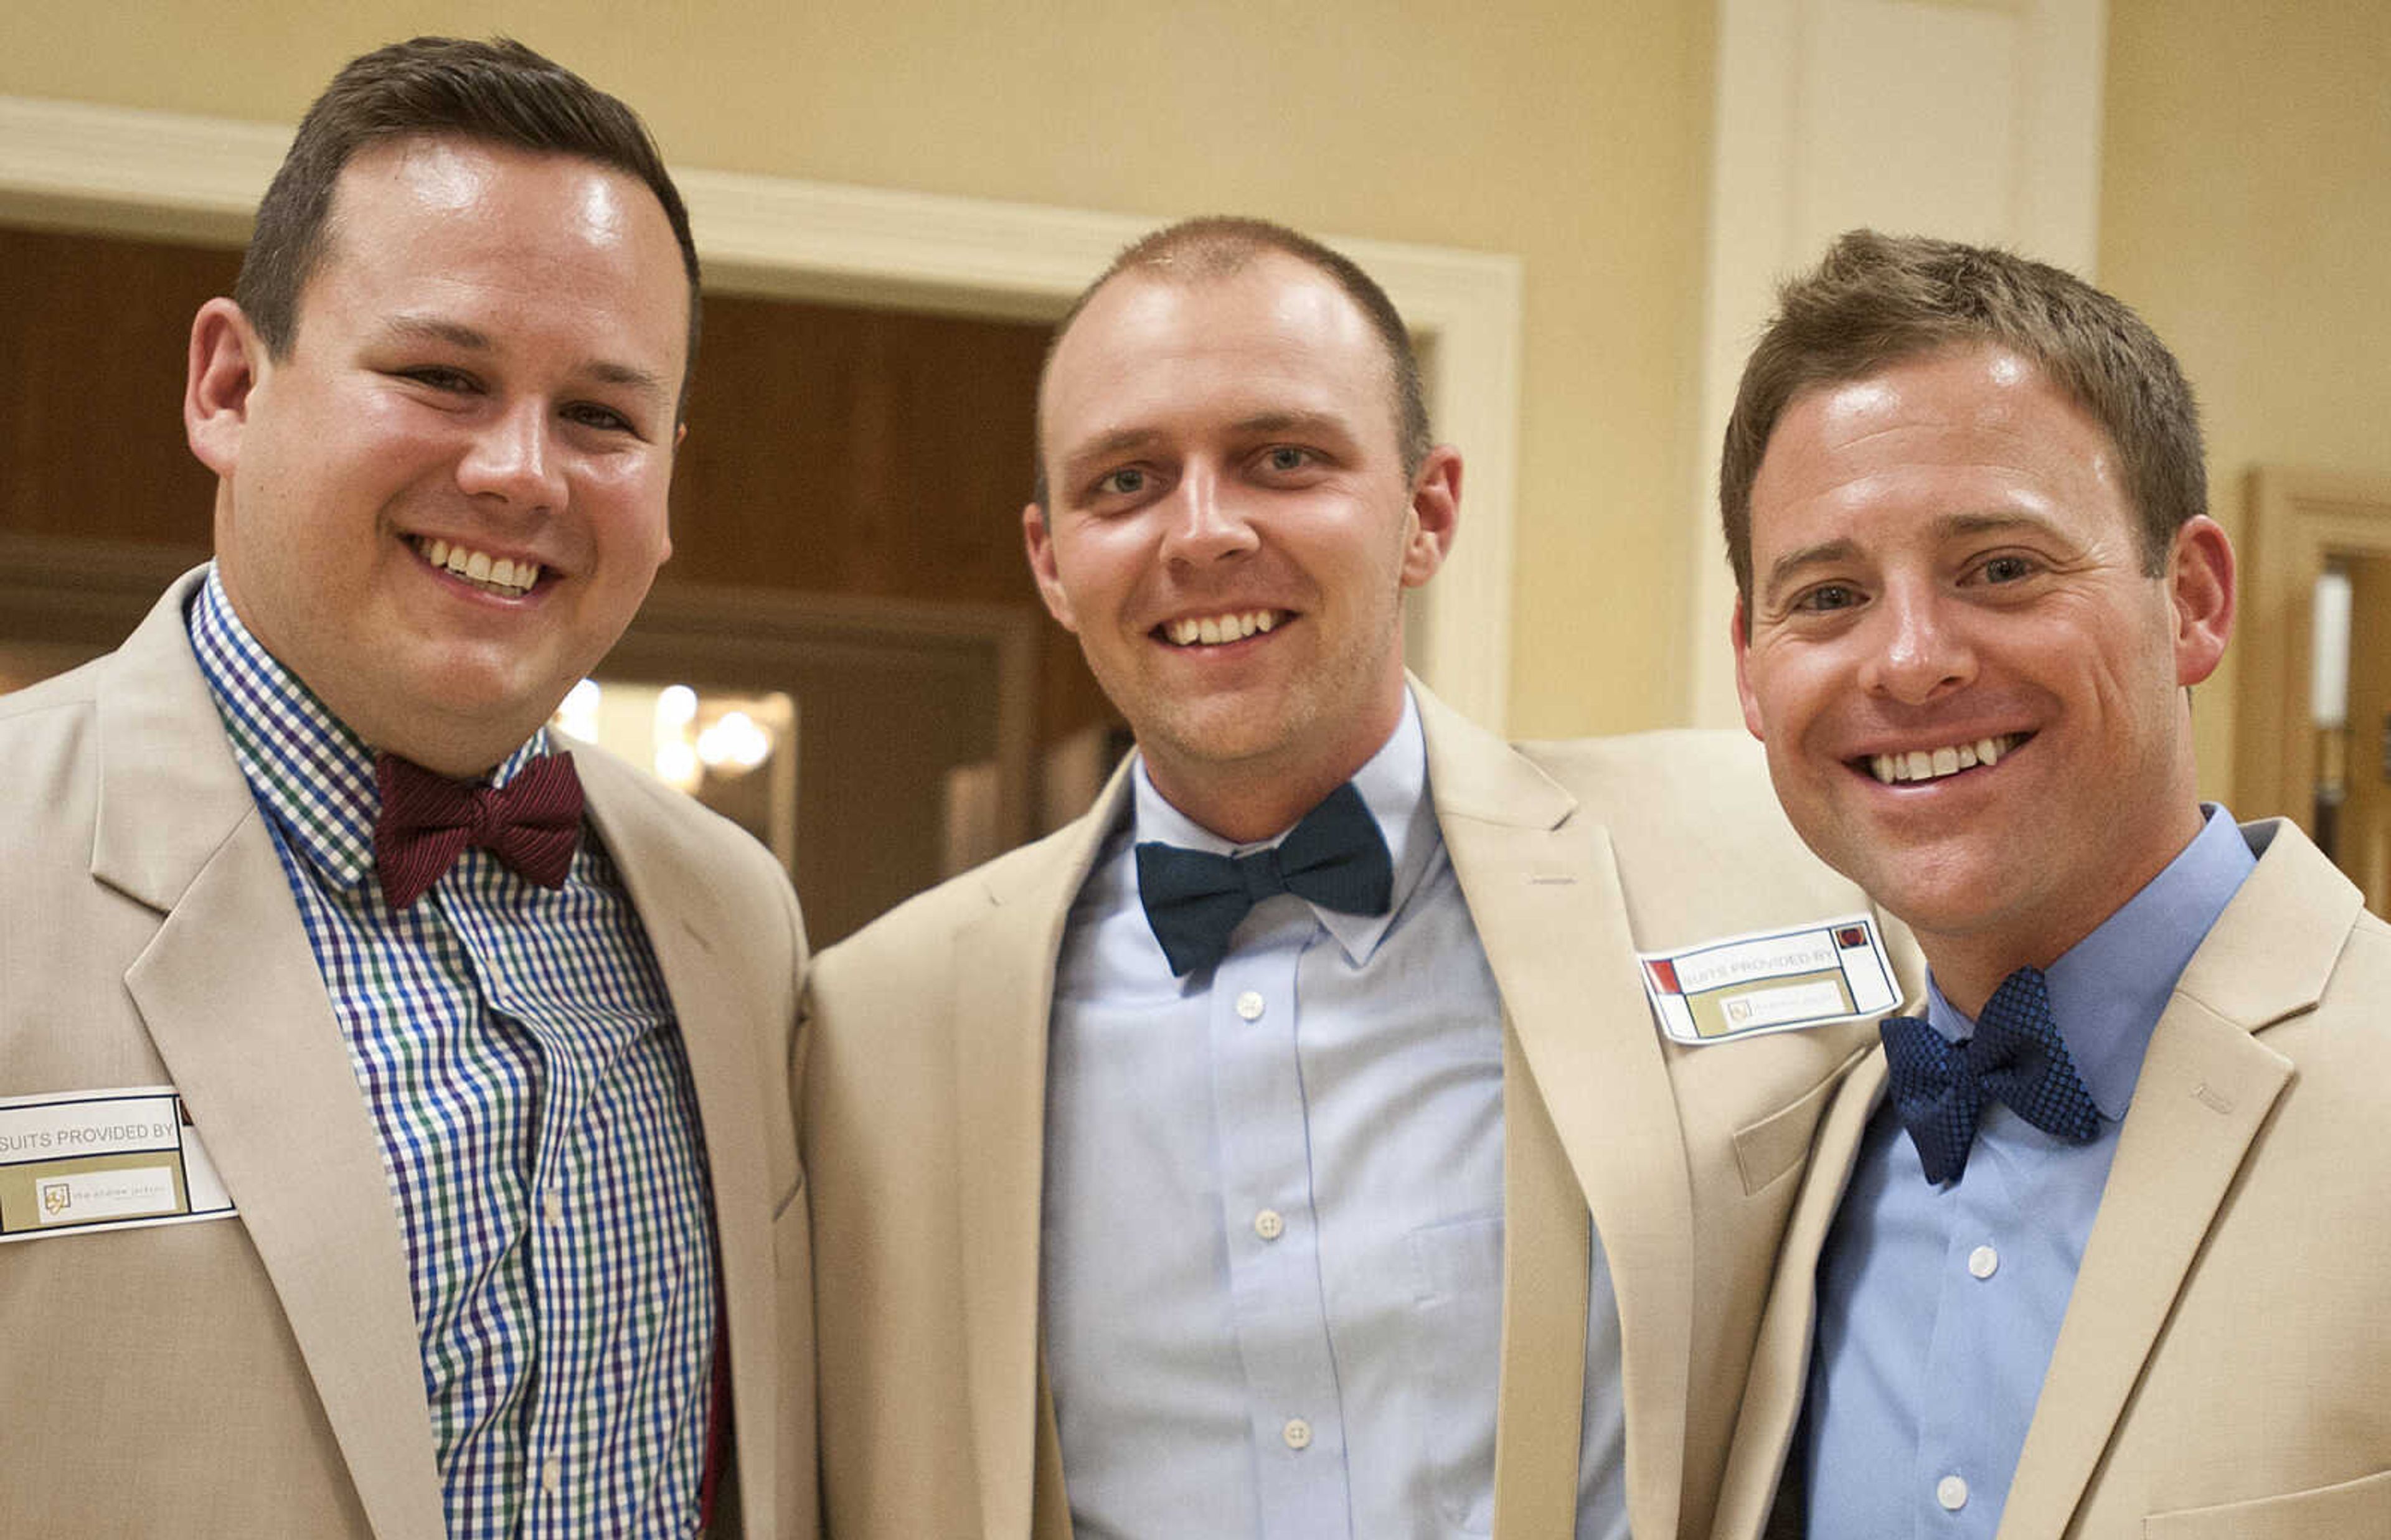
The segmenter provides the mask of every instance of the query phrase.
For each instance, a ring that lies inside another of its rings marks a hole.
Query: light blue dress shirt
[[[1387,838],[1395,875],[1389,916],[1344,916],[1284,894],[1256,906],[1216,969],[1174,979],[1140,906],[1131,845],[1149,839],[1224,853],[1244,853],[1178,814],[1135,769],[1134,821],[1106,844],[1072,911],[1059,965],[1051,1038],[1041,1289],[1047,1357],[1076,1531],[1082,1540],[1139,1536],[1395,1540],[1489,1533],[1501,1317],[1503,1135],[1501,1003],[1428,798],[1424,737],[1409,699],[1401,726],[1352,781]],[[1597,1245],[1591,1298],[1579,1536],[1614,1540],[1626,1535],[1617,1306]]]
[[[2211,806],[2201,832],[2160,875],[2045,971],[2053,1016],[2100,1115],[2098,1136],[2080,1147],[2036,1128],[2000,1102],[1986,1105],[1962,1176],[1939,1187],[1926,1182],[1916,1149],[1888,1102],[1874,1114],[1818,1266],[1818,1313],[1802,1444],[1810,1535],[1993,1540],[2097,1210],[2149,1040],[2184,968],[2255,862],[2231,816]],[[1974,1025],[1930,987],[1927,1020],[1948,1040],[1971,1036]]]

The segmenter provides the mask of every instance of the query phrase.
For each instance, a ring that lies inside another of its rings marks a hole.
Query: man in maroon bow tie
[[[16,1328],[0,1365],[0,1534],[138,1534],[172,1511],[195,1534],[397,1536],[812,1532],[813,1506],[805,1218],[787,1085],[804,938],[786,875],[745,836],[598,751],[554,748],[543,724],[624,631],[670,550],[666,502],[697,323],[697,264],[684,207],[646,132],[626,106],[520,45],[421,38],[354,60],[311,109],[264,202],[234,296],[203,305],[192,329],[184,417],[192,451],[216,476],[213,562],[181,580],[115,654],[0,705],[0,1313]]]

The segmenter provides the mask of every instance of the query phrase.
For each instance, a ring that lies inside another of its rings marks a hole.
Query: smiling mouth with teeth
[[[1157,629],[1170,643],[1181,647],[1222,645],[1271,631],[1286,618],[1286,612],[1274,610],[1254,610],[1207,617],[1173,620],[1163,622]]]
[[[1864,763],[1869,774],[1881,784],[1913,783],[1944,777],[1981,765],[1990,767],[2025,741],[2030,734],[2012,733],[1931,750],[1918,750],[1869,756]]]
[[[412,537],[411,544],[429,564],[461,578],[484,591],[506,597],[522,597],[536,584],[544,569],[537,563],[492,557],[437,538]]]

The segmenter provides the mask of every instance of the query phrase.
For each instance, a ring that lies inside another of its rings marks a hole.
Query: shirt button
[[[1957,1511],[1963,1508],[1968,1500],[1969,1491],[1967,1483],[1962,1477],[1955,1474],[1943,1477],[1935,1488],[1936,1500],[1947,1511]]]
[[[562,1192],[553,1187],[543,1190],[541,1201],[543,1213],[549,1224],[561,1224],[564,1216],[564,1203]]]
[[[1239,1017],[1248,1022],[1257,1020],[1262,1017],[1266,1009],[1264,998],[1259,992],[1249,990],[1240,993],[1235,1000],[1234,1008]]]
[[[1971,1276],[1979,1280],[1990,1278],[1997,1269],[1999,1260],[1996,1250],[1991,1245],[1980,1245],[1970,1253],[1967,1263],[1968,1269]]]
[[[540,1479],[543,1491],[549,1495],[557,1495],[562,1485],[562,1464],[560,1459],[552,1457],[545,1461],[541,1467]]]
[[[1283,1439],[1289,1448],[1299,1451],[1309,1446],[1312,1439],[1312,1431],[1308,1421],[1300,1418],[1287,1419],[1282,1431]]]
[[[1257,1213],[1253,1220],[1254,1232],[1264,1241],[1274,1241],[1284,1233],[1285,1224],[1283,1216],[1275,1210],[1265,1208]]]

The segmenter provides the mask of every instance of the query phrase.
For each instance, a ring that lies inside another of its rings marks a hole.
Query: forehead
[[[685,329],[688,301],[686,272],[669,222],[652,190],[635,177],[591,160],[451,136],[413,136],[369,145],[350,159],[334,186],[325,251],[301,295],[301,310],[328,298],[397,303],[407,297],[479,294],[510,318],[526,314],[506,306],[505,295],[555,309],[613,311],[623,326],[642,329],[651,322]]]
[[[2125,517],[2120,459],[2107,432],[2029,360],[1998,345],[1975,345],[1906,360],[1859,379],[1817,384],[1796,393],[1778,418],[1751,490],[1751,534],[1755,549],[1814,537],[1820,527],[1865,523],[1879,533],[1946,530],[1983,516],[2031,515],[2079,526]]]
[[[1362,311],[1328,275],[1285,254],[1265,251],[1229,275],[1186,279],[1131,272],[1116,276],[1092,298],[1057,344],[1040,390],[1047,449],[1066,449],[1071,442],[1173,419],[1239,418],[1282,411],[1391,419],[1393,378],[1383,342]]]

